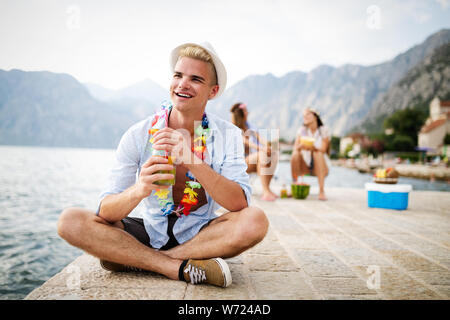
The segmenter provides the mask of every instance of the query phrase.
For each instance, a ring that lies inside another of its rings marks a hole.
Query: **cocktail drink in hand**
[[[168,164],[173,165],[173,169],[171,170],[160,170],[154,173],[163,174],[173,174],[174,178],[172,179],[160,180],[154,182],[155,185],[174,185],[175,183],[175,179],[176,169],[174,165],[174,157],[167,154],[168,153],[164,150],[160,150],[152,149],[152,156],[162,157],[168,159]],[[152,129],[151,132],[152,135],[158,131],[158,129]]]
[[[175,179],[176,169],[174,165],[173,164],[174,162],[174,158],[171,156],[161,156],[161,157],[168,159],[168,164],[173,166],[173,169],[171,170],[160,170],[155,173],[162,174],[173,174],[174,176],[174,178],[172,179],[160,180],[154,182],[155,185],[174,185],[175,183]],[[154,156],[158,156],[160,155],[152,155]]]
[[[315,139],[311,137],[305,136],[301,136],[300,141],[300,143],[304,145],[309,147],[313,147],[314,145]]]

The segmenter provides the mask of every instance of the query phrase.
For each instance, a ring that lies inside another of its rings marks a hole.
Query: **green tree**
[[[337,158],[339,154],[340,146],[340,137],[334,136],[332,136],[331,139],[330,143],[331,147],[331,155],[329,155],[333,158]]]
[[[444,139],[444,145],[450,145],[450,134],[447,133]]]
[[[414,148],[416,145],[415,141],[410,136],[404,135],[395,135],[391,145],[391,148],[396,151],[414,151]]]
[[[383,125],[385,129],[392,128],[394,131],[394,143],[396,136],[405,136],[410,137],[413,144],[413,148],[417,143],[418,133],[427,118],[427,115],[424,111],[416,109],[408,108],[407,109],[399,110],[394,113],[389,117],[385,119]],[[397,141],[401,141],[408,144],[411,142],[403,138]]]

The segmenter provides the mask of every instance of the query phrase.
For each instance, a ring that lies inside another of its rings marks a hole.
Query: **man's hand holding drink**
[[[160,189],[165,189],[169,186],[175,184],[175,177],[176,171],[174,164],[186,166],[193,163],[195,157],[191,150],[190,143],[186,142],[190,140],[190,136],[186,130],[185,134],[176,130],[167,127],[162,129],[156,130],[153,134],[153,142],[152,146],[153,150],[152,155],[147,163],[155,169],[151,170],[147,170],[146,172],[151,172],[152,177],[151,182],[151,189],[149,185],[146,190],[151,190]]]
[[[187,130],[175,130],[171,128],[167,127],[162,129],[161,129],[156,132],[153,137],[154,137],[153,148],[159,151],[166,151],[173,159],[175,164],[180,165],[187,167],[192,164],[197,164],[202,162],[196,157],[192,151],[191,136]]]
[[[161,189],[165,189],[169,188],[169,184],[165,185],[157,185],[158,181],[163,180],[175,180],[175,173],[166,173],[169,172],[174,172],[175,168],[173,164],[169,164],[169,160],[163,157],[157,156],[151,156],[144,164],[141,168],[137,184],[138,191],[141,197],[144,198],[149,196],[153,190]]]

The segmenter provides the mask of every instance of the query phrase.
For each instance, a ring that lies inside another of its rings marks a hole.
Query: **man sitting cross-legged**
[[[171,60],[173,75],[170,87],[171,103],[167,104],[156,114],[134,125],[123,135],[116,152],[116,160],[109,177],[109,185],[102,195],[97,213],[81,208],[66,208],[58,220],[58,234],[69,243],[99,258],[103,268],[112,271],[121,271],[141,269],[159,273],[171,279],[178,279],[193,283],[207,283],[224,287],[231,284],[231,273],[224,259],[238,255],[261,241],[268,230],[268,221],[262,209],[249,206],[251,190],[245,164],[241,131],[232,124],[205,111],[208,100],[218,97],[226,87],[226,70],[214,50],[208,43],[201,45],[189,43],[179,46],[172,51]],[[127,216],[142,200],[146,206],[142,219]],[[157,181],[175,179],[175,183],[168,185],[157,185]],[[230,211],[218,217],[215,212],[220,206]],[[167,156],[158,156],[158,153],[171,156],[175,161],[172,165]],[[175,168],[175,174],[166,173]]]

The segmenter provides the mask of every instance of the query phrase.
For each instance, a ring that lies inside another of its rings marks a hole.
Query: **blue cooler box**
[[[367,190],[368,202],[368,207],[377,208],[383,208],[390,209],[403,210],[407,209],[408,205],[408,199],[409,193],[412,189],[412,186],[408,184],[388,184],[366,183],[364,188]]]

